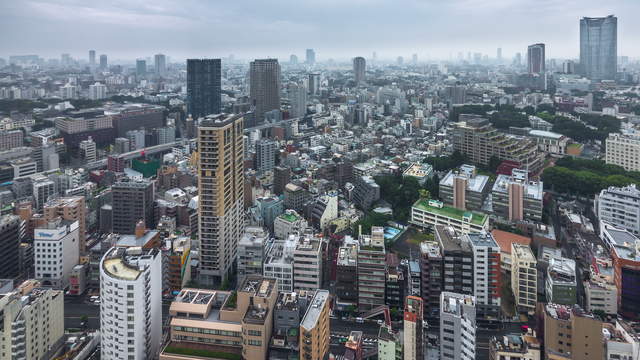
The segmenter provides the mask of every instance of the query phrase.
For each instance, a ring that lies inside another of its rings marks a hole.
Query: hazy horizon
[[[287,60],[294,53],[303,62],[306,48],[314,48],[318,62],[333,58],[340,61],[359,55],[369,59],[374,50],[380,60],[403,56],[407,62],[415,52],[420,60],[457,58],[459,52],[483,53],[495,59],[497,47],[502,47],[503,59],[511,59],[517,51],[525,55],[527,45],[542,42],[547,46],[547,58],[579,58],[579,18],[586,16],[598,17],[612,14],[618,17],[618,56],[640,57],[640,48],[633,46],[633,34],[640,33],[640,24],[627,14],[640,13],[640,1],[621,0],[604,4],[597,0],[452,0],[446,1],[424,0],[353,0],[349,1],[327,0],[273,0],[268,2],[243,0],[214,2],[193,0],[178,2],[163,0],[128,2],[124,0],[92,1],[70,0],[28,0],[0,2],[0,32],[11,35],[0,39],[0,58],[14,55],[37,54],[46,58],[59,58],[61,53],[68,53],[76,59],[87,59],[89,49],[95,49],[97,55],[107,54],[110,60],[130,61],[163,53],[178,61],[191,57],[226,57],[231,54],[243,59],[274,57]]]

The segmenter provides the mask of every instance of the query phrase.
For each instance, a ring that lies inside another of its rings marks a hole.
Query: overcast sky
[[[618,16],[618,55],[640,57],[640,0],[178,0],[0,0],[0,56],[20,54],[38,54],[45,57],[59,57],[61,53],[70,53],[75,57],[86,58],[89,48],[109,55],[109,59],[131,59],[150,56],[161,51],[176,60],[188,57],[223,57],[232,54],[239,58],[273,57],[286,58],[293,53],[302,59],[306,48],[315,48],[318,60],[345,59],[360,55],[369,58],[374,50],[380,58],[410,57],[415,52],[422,59],[457,57],[458,52],[481,52],[495,58],[496,48],[503,47],[503,57],[510,58],[517,52],[525,52],[527,45],[538,42],[547,43],[547,58],[577,58],[579,54],[579,19],[583,16],[605,16],[611,14]]]

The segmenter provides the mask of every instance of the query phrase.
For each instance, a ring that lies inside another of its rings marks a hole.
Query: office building
[[[201,247],[200,276],[205,283],[214,283],[221,282],[228,272],[237,255],[236,250],[237,244],[243,234],[244,230],[243,141],[243,117],[238,115],[231,115],[222,114],[215,116],[207,116],[198,129],[198,138],[199,160],[198,164],[199,222],[199,231]]]
[[[222,353],[245,359],[267,359],[276,302],[278,297],[275,280],[252,275],[242,281],[236,292],[200,289],[183,289],[170,306],[170,324],[171,330],[170,341],[160,355],[160,360],[185,359],[184,354],[196,353],[200,350],[209,353]]]
[[[312,65],[315,64],[316,60],[316,55],[314,49],[306,49],[306,61],[305,59],[306,64]]]
[[[594,81],[605,80],[615,80],[617,72],[617,17],[610,15],[609,16],[595,18],[585,17],[580,20],[580,64],[583,70],[584,75]]]
[[[435,241],[425,241],[420,244],[420,261],[422,282],[421,285],[421,296],[424,302],[424,318],[429,322],[437,321],[440,310],[440,296],[443,286],[443,258],[441,249],[439,243]]]
[[[308,224],[306,220],[298,214],[295,210],[287,209],[274,220],[274,235],[276,239],[287,239],[291,235],[296,235],[304,233],[307,228],[308,228]]]
[[[313,96],[320,95],[320,81],[321,83],[320,74],[318,73],[309,73],[308,76],[308,88],[309,94]]]
[[[23,143],[24,133],[20,130],[5,130],[0,132],[0,151],[9,150],[18,147],[22,147]]]
[[[90,68],[94,68],[96,64],[96,51],[94,50],[89,50],[89,62]]]
[[[447,292],[441,292],[440,319],[440,355],[443,359],[466,360],[472,360],[476,359],[476,317],[475,300],[473,296]]]
[[[454,124],[453,137],[453,145],[454,149],[466,155],[469,161],[476,164],[488,165],[490,160],[494,156],[501,160],[508,160],[518,163],[523,168],[527,169],[531,172],[538,171],[543,164],[539,151],[537,143],[534,139],[512,135],[507,135],[495,129],[487,119],[474,115],[460,114],[460,122]]]
[[[79,249],[81,254],[85,254],[86,246],[85,238],[87,211],[85,205],[85,198],[82,196],[70,196],[68,197],[60,197],[51,199],[45,203],[43,208],[44,218],[47,221],[52,221],[58,217],[64,220],[72,221],[77,221],[79,225],[78,233]]]
[[[187,113],[196,119],[221,112],[221,59],[187,59]]]
[[[104,71],[108,70],[108,66],[107,55],[105,54],[101,54],[99,58],[100,68],[103,72]]]
[[[534,332],[530,332],[525,334],[516,333],[504,335],[500,337],[491,337],[489,345],[489,359],[494,360],[540,360],[544,358],[541,349],[540,341],[536,337]]]
[[[369,310],[378,306],[385,304],[385,289],[386,273],[387,269],[386,264],[386,255],[384,241],[384,228],[375,226],[371,228],[371,235],[360,235],[359,239],[358,260],[358,264],[357,268],[358,274],[358,307],[360,311]]]
[[[101,341],[101,359],[109,360],[114,359],[121,360],[132,359],[153,359],[159,354],[162,337],[162,255],[158,249],[143,249],[139,247],[126,248],[122,247],[113,247],[106,252],[100,263],[100,319]]]
[[[145,228],[152,228],[155,226],[154,207],[154,186],[152,181],[142,179],[136,180],[120,181],[112,185],[112,195],[113,199],[112,204],[113,209],[112,218],[112,229],[114,233],[123,234],[134,234],[138,222],[142,221]]]
[[[316,360],[325,359],[328,355],[329,351],[330,331],[330,321],[329,317],[330,309],[330,295],[328,290],[316,290],[310,304],[307,308],[306,312],[300,323],[300,351],[299,353],[300,359],[309,360]]]
[[[442,179],[439,184],[439,195],[443,202],[457,209],[480,211],[489,190],[489,176],[477,174],[476,166],[465,164],[458,169],[449,171]]]
[[[273,184],[273,190],[274,194],[278,195],[278,196],[283,194],[286,185],[290,182],[291,178],[291,170],[289,167],[281,166],[274,167]]]
[[[250,100],[255,109],[254,114],[257,124],[261,124],[264,120],[266,112],[280,109],[280,85],[281,81],[280,74],[281,70],[277,59],[256,59],[250,63],[250,68],[249,72],[250,80]]]
[[[488,229],[488,217],[485,213],[460,210],[449,206],[445,206],[441,201],[420,199],[412,206],[411,213],[411,218],[410,222],[415,225],[424,228],[433,228],[438,225],[451,226],[454,230],[465,233],[483,231]]]
[[[380,187],[375,181],[373,177],[369,176],[361,176],[355,179],[354,189],[352,194],[354,203],[359,206],[359,208],[366,212],[380,199]]]
[[[604,359],[603,325],[601,320],[586,312],[576,305],[572,307],[564,305],[552,304],[545,304],[543,309],[544,327],[544,342],[546,359],[599,360]]]
[[[345,307],[351,305],[357,306],[358,298],[358,274],[357,270],[358,252],[358,244],[354,239],[349,237],[350,242],[345,239],[345,245],[340,247],[338,250],[338,257],[336,261],[336,278],[335,283],[336,305]]]
[[[283,202],[281,198],[274,196],[269,197],[263,197],[256,200],[257,204],[256,209],[259,213],[259,217],[262,221],[262,223],[269,231],[273,233],[274,229],[274,225],[275,219],[279,216],[284,213],[284,207]]]
[[[40,211],[43,207],[45,202],[47,202],[49,198],[57,194],[56,190],[56,186],[55,182],[51,180],[47,177],[43,175],[39,174],[32,178],[32,192],[34,200],[34,208]]]
[[[640,136],[635,134],[630,134],[610,133],[606,140],[605,155],[605,160],[607,164],[610,164],[622,166],[626,171],[640,171]]]
[[[403,328],[404,360],[424,360],[424,347],[423,324],[423,299],[418,296],[407,296],[405,300],[403,322]]]
[[[50,221],[45,225],[34,229],[34,235],[35,277],[45,286],[63,290],[67,288],[70,284],[69,278],[73,269],[79,262],[79,222],[64,220],[58,218],[54,221]]]
[[[303,235],[290,235],[290,239],[296,242],[295,248],[293,252],[293,289],[297,292],[303,290],[309,291],[318,289],[322,286],[323,264],[323,244],[322,240],[310,234]]]
[[[583,280],[583,284],[585,295],[585,306],[587,311],[593,312],[597,310],[609,314],[618,314],[618,295],[614,277],[613,259],[609,258],[607,252],[607,257],[596,257],[590,268],[590,274],[589,278]]]
[[[136,62],[136,75],[137,77],[141,77],[145,76],[147,71],[147,67],[146,60],[142,59],[137,59]]]
[[[0,278],[5,279],[12,279],[18,277],[19,269],[20,235],[21,221],[20,217],[13,215],[3,215],[0,219]]]
[[[247,276],[252,275],[262,275],[263,269],[263,262],[265,258],[265,249],[270,241],[273,240],[269,237],[269,233],[263,227],[246,227],[243,235],[238,243],[237,258],[237,273],[238,279],[243,279]]]
[[[606,189],[602,189],[598,195],[596,195],[594,202],[594,212],[600,221],[605,222],[619,228],[625,229],[636,235],[640,234],[640,190],[637,189],[636,184],[632,184],[622,187],[615,187],[611,186]]]
[[[163,54],[157,54],[153,56],[155,57],[154,58],[155,74],[162,77],[166,76],[167,69],[166,66],[166,56]]]
[[[272,171],[276,164],[276,159],[277,141],[270,139],[261,139],[256,145],[256,169],[258,174],[264,174],[265,172]]]
[[[305,117],[307,110],[307,90],[304,85],[300,85],[296,83],[290,83],[288,86],[287,91],[289,98],[291,108],[290,109],[290,118],[296,118]]]
[[[561,257],[552,257],[549,261],[546,277],[545,287],[547,302],[565,305],[572,305],[577,303],[577,294],[576,265],[574,260]]]
[[[355,57],[353,60],[353,66],[354,78],[356,85],[359,85],[365,82],[366,78],[365,79],[366,67],[366,62],[365,58],[361,57]]]
[[[511,285],[516,307],[521,312],[533,312],[535,308],[537,300],[537,261],[528,245],[524,245],[516,243],[512,243],[512,248],[511,252],[512,258]]]
[[[97,160],[96,148],[96,144],[92,139],[90,136],[87,140],[85,140],[81,141],[79,147],[81,154],[81,155],[85,162],[93,162]]]
[[[542,181],[533,181],[528,179],[528,171],[521,169],[513,169],[511,176],[499,174],[493,186],[492,193],[492,202],[493,210],[495,214],[510,221],[516,221],[527,220],[541,222],[543,209],[543,185]]]
[[[112,105],[104,108],[108,111],[117,137],[125,137],[127,131],[144,129],[149,130],[155,128],[164,127],[165,117],[164,113],[167,108],[158,105],[134,103],[135,104]]]
[[[528,68],[529,74],[543,74],[545,71],[545,44],[539,43],[528,46],[527,59],[528,57]]]
[[[478,317],[492,321],[499,321],[501,312],[501,291],[500,248],[496,240],[493,238],[492,233],[482,232],[480,233],[470,233],[465,235],[471,246],[473,254],[473,294],[476,299],[476,306]],[[445,276],[445,283],[449,280]]]
[[[293,253],[296,246],[295,239],[288,238],[282,241],[277,240],[269,244],[265,249],[265,255],[263,267],[263,274],[265,278],[276,279],[278,280],[278,292],[293,292],[293,282],[294,278],[293,261]]]
[[[34,280],[27,280],[16,289],[8,293],[0,294],[0,312],[2,316],[0,320],[0,359],[53,359],[64,344],[64,291],[43,288],[39,282]]]
[[[95,83],[89,86],[89,99],[92,100],[101,100],[107,98],[107,86],[98,82]]]
[[[289,183],[285,185],[284,192],[284,202],[285,208],[289,209],[293,209],[297,211],[301,211],[304,207],[304,205],[311,197],[308,191],[301,187],[293,183]]]

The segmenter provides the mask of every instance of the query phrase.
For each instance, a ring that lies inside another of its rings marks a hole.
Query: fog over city
[[[456,56],[459,51],[495,54],[495,48],[502,47],[505,56],[512,56],[517,52],[523,52],[529,43],[546,42],[549,56],[561,58],[574,58],[578,56],[578,19],[583,16],[617,15],[621,20],[618,31],[619,52],[632,57],[640,55],[640,48],[629,36],[640,33],[640,24],[632,18],[640,12],[640,3],[635,0],[602,1],[598,0],[396,0],[282,0],[260,1],[250,0],[186,1],[152,0],[129,1],[121,0],[92,1],[69,0],[0,1],[0,32],[5,35],[0,38],[0,56],[18,53],[38,53],[48,56],[58,56],[62,51],[77,56],[85,53],[87,48],[96,48],[109,53],[113,59],[131,60],[146,53],[162,51],[177,59],[208,56],[219,57],[231,54],[241,58],[272,57],[286,58],[292,53],[301,55],[306,47],[316,48],[319,60],[331,58],[342,60],[376,51],[380,58],[394,58],[399,55],[409,56],[415,52],[423,59],[446,59]]]

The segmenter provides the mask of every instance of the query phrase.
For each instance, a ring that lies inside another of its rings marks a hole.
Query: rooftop
[[[619,229],[603,222],[601,232],[603,240],[610,245],[618,257],[628,260],[640,262],[640,251],[638,251],[640,244],[640,239],[628,231],[623,229]]]
[[[412,163],[403,173],[404,176],[410,176],[419,178],[430,177],[433,172],[433,167],[429,164]]]
[[[436,238],[440,244],[442,250],[447,251],[464,251],[471,252],[470,244],[466,241],[462,241],[462,236],[451,227],[442,225],[437,225],[435,228],[435,232]]]
[[[460,316],[464,315],[465,311],[473,309],[475,316],[475,297],[470,295],[466,295],[457,293],[447,292],[441,292],[441,311],[445,313],[454,314],[452,315]]]
[[[426,255],[430,258],[441,258],[442,256],[438,243],[434,241],[423,241],[420,245],[420,250],[422,255],[424,256]]]
[[[482,225],[486,222],[487,218],[486,214],[475,212],[462,210],[452,207],[444,205],[442,207],[430,206],[428,200],[420,199],[412,206],[421,210],[437,214],[441,216],[449,217],[462,222],[469,218],[471,219],[470,223],[478,225]]]
[[[139,247],[123,248],[125,247],[112,247],[104,256],[102,265],[105,273],[109,276],[123,280],[135,280],[144,272],[148,265],[144,262],[140,262],[140,260],[148,260],[158,255],[158,249],[143,249]]]
[[[525,245],[516,243],[512,243],[512,254],[513,256],[517,256],[520,261],[535,262],[536,262],[536,260],[529,246],[530,245]]]
[[[474,192],[482,192],[489,181],[489,177],[485,175],[481,175],[477,174],[474,166],[470,165],[463,165],[456,171],[450,170],[440,182],[440,186],[446,186],[453,187],[453,182],[455,177],[462,177],[467,179],[467,190]]]
[[[308,307],[303,319],[301,321],[300,325],[305,329],[310,330],[314,328],[317,324],[321,313],[324,307],[329,299],[329,291],[327,290],[321,289],[317,290],[311,302],[311,305]]]
[[[478,247],[498,247],[498,244],[491,233],[483,232],[470,233],[466,235],[473,246]]]
[[[531,241],[530,237],[523,236],[505,231],[496,229],[491,232],[496,241],[500,247],[502,252],[509,254],[511,254],[511,244],[516,243],[526,245],[530,245]]]
[[[543,184],[540,180],[539,182],[526,180],[522,181],[511,176],[500,174],[497,178],[493,186],[492,192],[508,193],[508,186],[513,183],[518,183],[523,185],[525,190],[524,197],[538,200],[542,200],[543,196]]]

